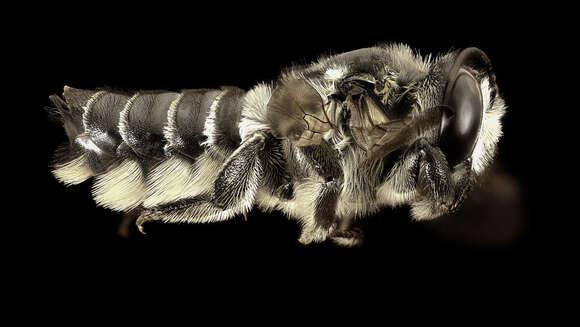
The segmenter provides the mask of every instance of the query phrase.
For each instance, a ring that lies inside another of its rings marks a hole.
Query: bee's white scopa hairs
[[[322,58],[311,65],[288,68],[275,82],[258,84],[248,91],[233,87],[187,90],[178,92],[146,91],[131,94],[106,90],[81,90],[65,86],[62,99],[54,94],[50,99],[55,107],[52,112],[62,123],[70,142],[57,152],[52,169],[55,178],[66,185],[76,185],[94,177],[93,196],[97,204],[116,211],[139,211],[138,226],[144,232],[147,223],[153,221],[176,223],[206,223],[226,220],[246,213],[255,207],[266,212],[277,210],[301,224],[302,232],[299,241],[305,244],[330,239],[342,246],[359,245],[362,238],[360,230],[353,227],[353,221],[376,213],[383,207],[409,205],[414,219],[431,219],[457,209],[475,178],[481,175],[494,158],[502,131],[501,119],[506,110],[487,57],[479,50],[472,48],[435,57],[423,56],[403,44],[387,44]],[[449,92],[456,98],[475,101],[464,89],[449,89],[454,83],[476,85],[482,101],[481,122],[472,120],[471,138],[451,139],[453,146],[444,146],[452,127],[465,108],[445,106]],[[445,116],[446,110],[455,110],[455,116]],[[441,123],[446,118],[451,125]]]
[[[53,174],[58,180],[66,185],[73,185],[80,184],[95,175],[88,166],[88,162],[85,154],[82,154],[74,158],[69,161],[62,163],[58,163],[54,165]]]

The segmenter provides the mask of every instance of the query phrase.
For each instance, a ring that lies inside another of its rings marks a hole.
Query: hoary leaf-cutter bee
[[[53,175],[66,185],[75,185],[94,177],[92,192],[97,204],[116,211],[138,211],[137,224],[142,232],[148,222],[187,223],[206,223],[226,220],[243,214],[255,207],[266,212],[278,210],[302,224],[300,242],[306,244],[330,239],[338,244],[348,246],[360,244],[363,234],[352,226],[353,221],[378,212],[382,207],[408,205],[413,219],[431,219],[456,210],[477,178],[492,161],[502,132],[501,119],[507,108],[500,96],[490,61],[481,50],[474,48],[453,51],[436,57],[419,55],[406,45],[388,44],[325,57],[310,65],[287,68],[273,83],[260,83],[248,91],[235,87],[183,90],[179,92],[147,91],[128,93],[105,90],[83,90],[64,86],[63,98],[56,95],[49,97],[70,141],[58,151],[53,168]]]

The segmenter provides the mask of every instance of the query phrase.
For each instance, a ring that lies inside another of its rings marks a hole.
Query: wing
[[[322,141],[322,135],[333,127],[326,115],[321,97],[312,86],[302,79],[283,81],[274,89],[268,105],[268,118],[276,137],[286,137],[297,146],[306,146],[320,144]]]

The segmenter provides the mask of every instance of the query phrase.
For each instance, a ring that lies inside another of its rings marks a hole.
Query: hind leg
[[[180,200],[150,208],[144,210],[136,221],[136,225],[142,233],[146,234],[146,225],[151,222],[176,223],[205,223],[223,221],[231,218],[244,212],[244,208],[240,206],[224,210],[214,205],[210,195],[206,194]]]
[[[238,214],[244,214],[252,207],[256,191],[260,185],[263,174],[263,168],[259,160],[267,136],[262,133],[256,133],[236,149],[223,164],[212,186],[205,192],[198,195],[177,200],[148,208],[137,220],[137,224],[142,232],[144,231],[143,225],[151,221],[158,221],[172,223],[201,223],[227,220]]]

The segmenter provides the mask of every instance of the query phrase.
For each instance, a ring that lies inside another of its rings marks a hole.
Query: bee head
[[[427,77],[417,83],[416,97],[421,110],[412,117],[410,125],[415,131],[411,133],[404,151],[398,155],[397,162],[390,170],[385,181],[379,189],[379,195],[387,202],[393,204],[411,204],[411,214],[416,219],[431,219],[457,209],[465,197],[475,180],[493,160],[499,139],[502,134],[501,118],[505,112],[505,104],[498,94],[495,78],[490,61],[486,54],[476,48],[469,48],[447,54],[432,61]]]

